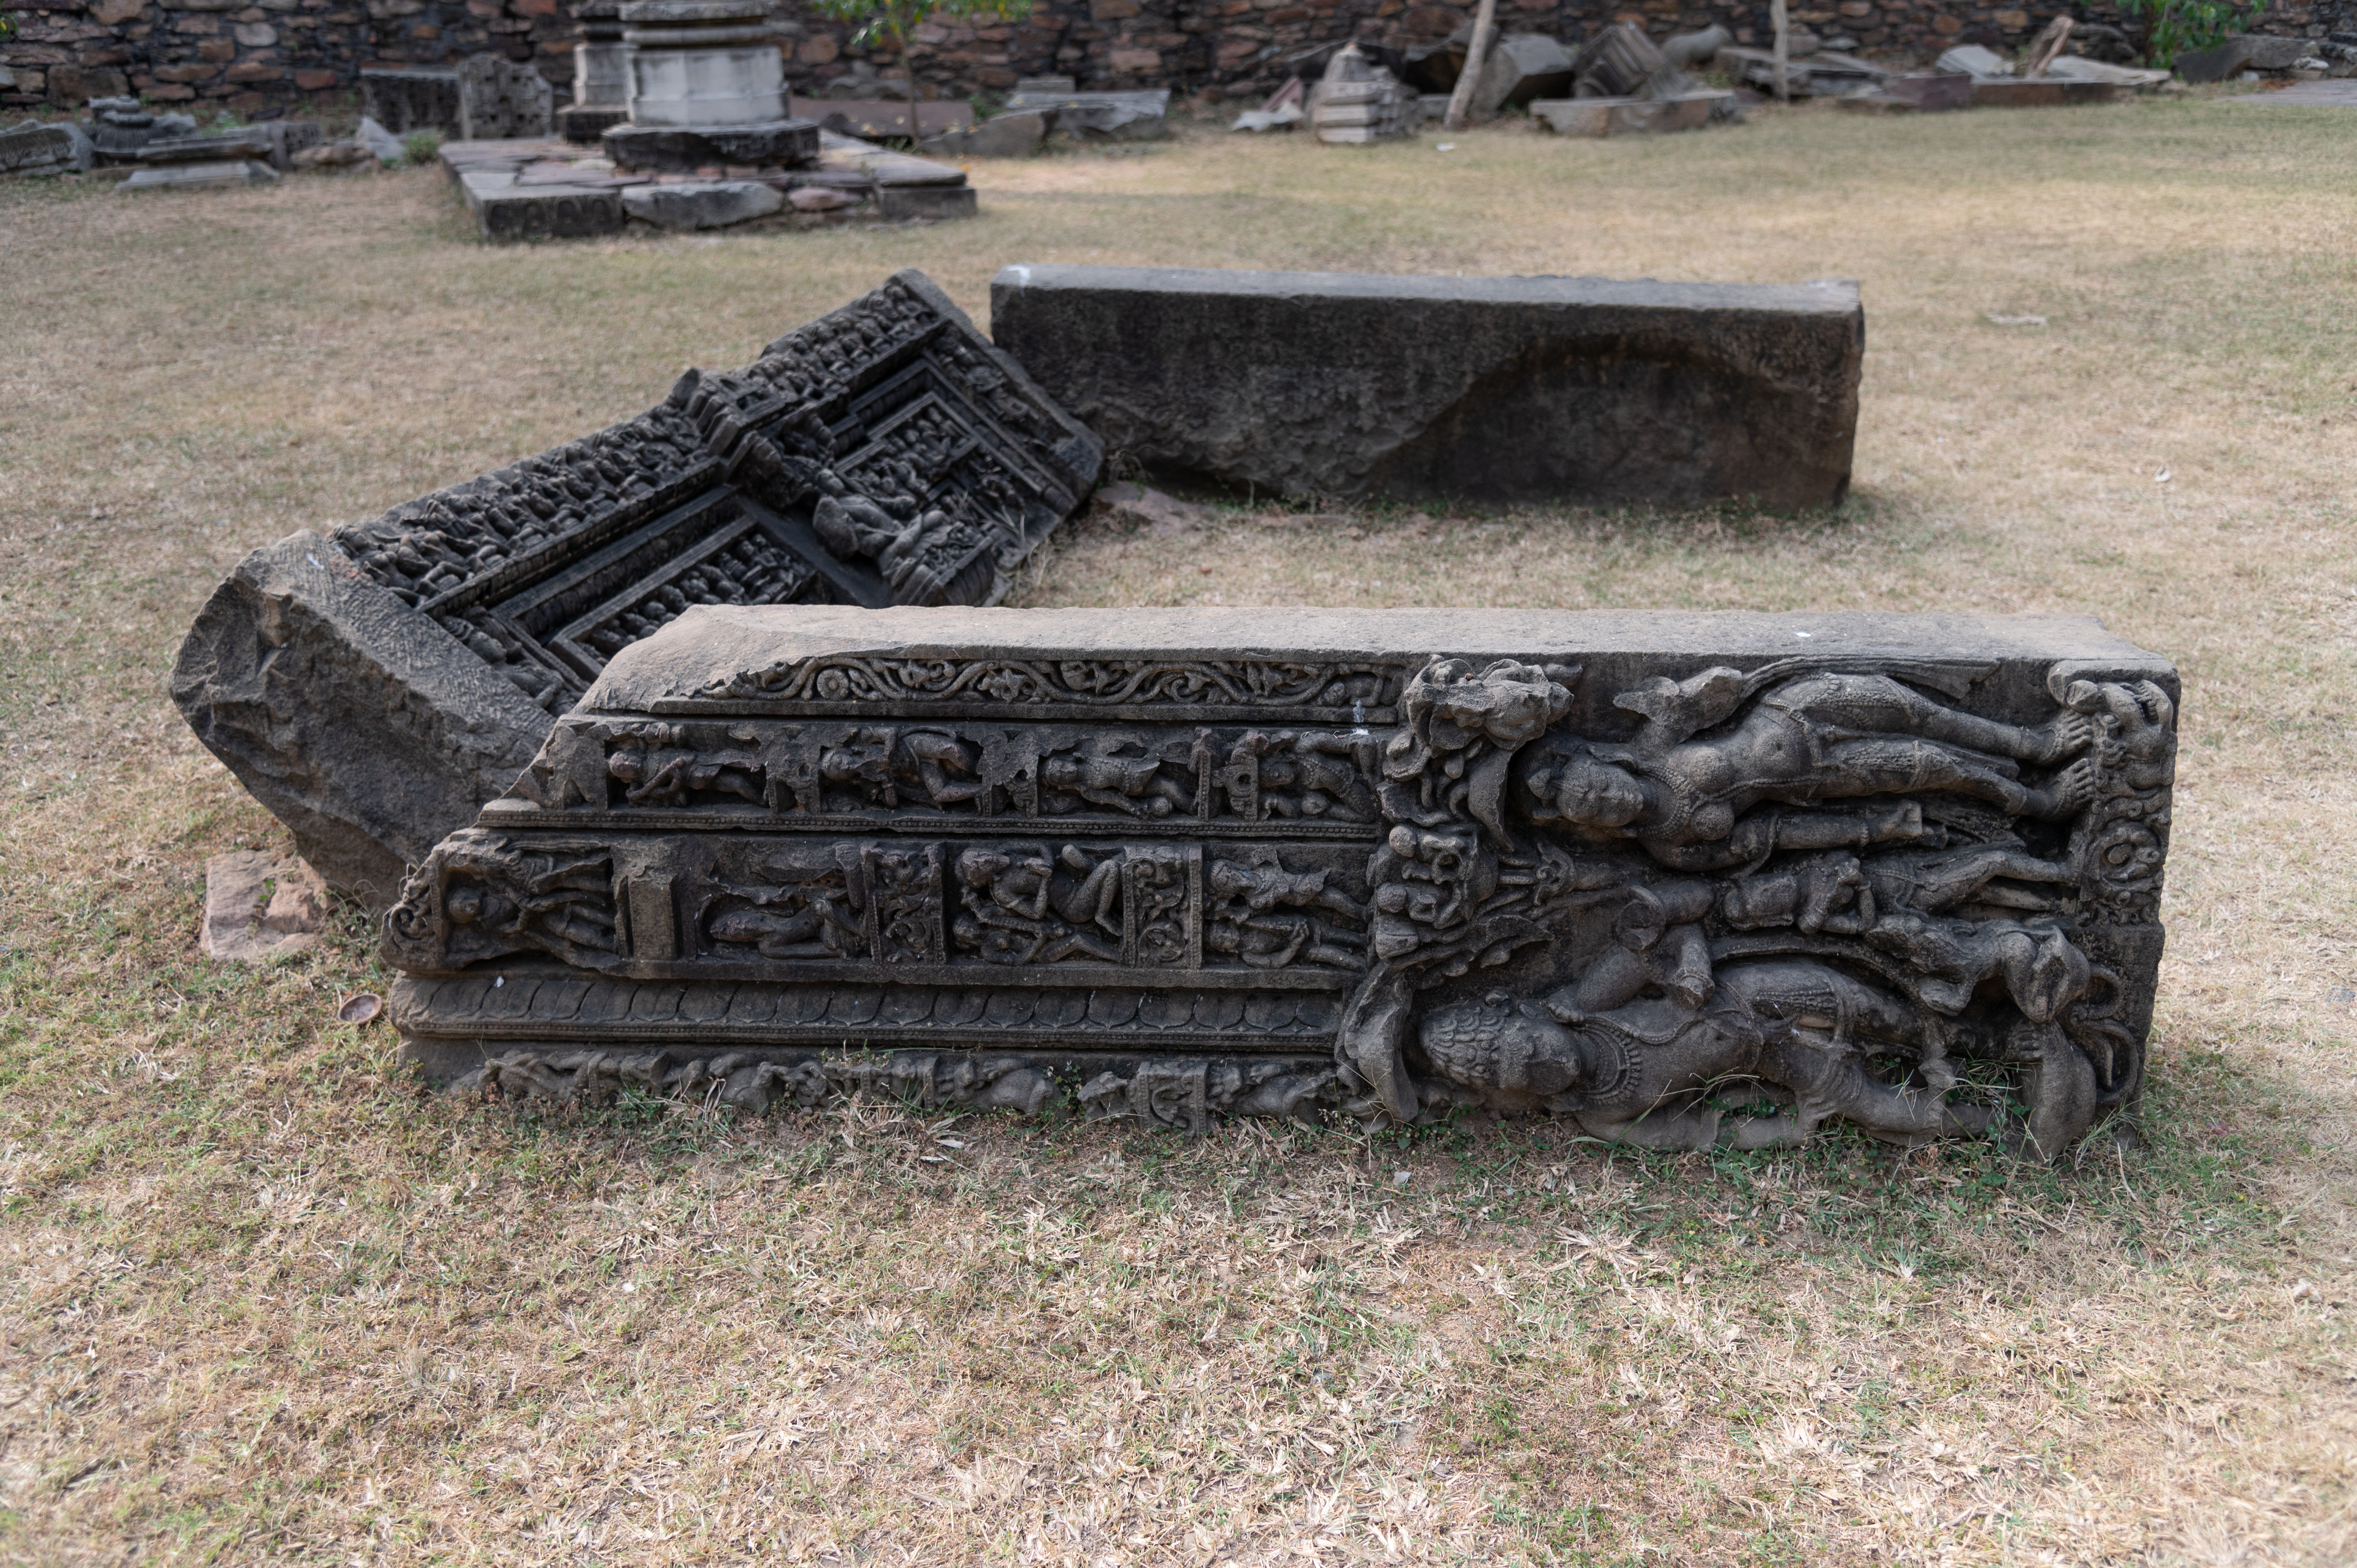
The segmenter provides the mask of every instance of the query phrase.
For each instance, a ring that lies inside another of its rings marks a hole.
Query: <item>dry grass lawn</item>
[[[2352,986],[2357,986],[2357,553],[2350,494],[2357,466],[2357,115],[2186,101],[1881,123],[1805,110],[1660,142],[1565,143],[1503,129],[1361,153],[1211,134],[1142,153],[978,167],[985,216],[946,226],[483,249],[431,172],[192,198],[0,188],[0,1553],[14,1563],[2339,1563],[2357,1556],[2357,1211],[2352,1211]],[[1970,1145],[1901,1156],[1856,1143],[1720,1159],[1615,1154],[1545,1124],[1313,1133],[1239,1126],[1200,1143],[865,1106],[731,1124],[688,1105],[552,1117],[429,1098],[404,1079],[388,1031],[334,1023],[339,996],[385,983],[357,914],[328,949],[258,973],[200,960],[194,943],[204,857],[285,836],[190,740],[160,691],[181,631],[220,573],[252,544],[370,513],[646,406],[683,366],[742,363],[765,338],[916,263],[981,315],[1000,263],[1090,261],[1863,283],[1870,324],[1855,499],[1834,517],[1228,510],[1207,538],[1071,531],[1024,592],[1029,602],[2082,608],[2181,663],[2187,686],[2170,926],[2143,1143],[2047,1172]]]

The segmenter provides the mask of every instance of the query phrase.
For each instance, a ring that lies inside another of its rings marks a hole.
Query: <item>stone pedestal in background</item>
[[[606,130],[601,140],[608,156],[622,169],[693,169],[718,163],[792,167],[809,164],[817,156],[816,125],[790,116],[780,52],[763,0],[637,0],[620,6],[623,38],[630,52],[631,92],[629,124]]]
[[[623,42],[619,0],[587,0],[574,12],[581,24],[581,40],[575,48],[574,102],[557,113],[558,130],[568,141],[593,143],[608,129],[628,122],[631,86],[630,46]]]
[[[624,42],[631,51],[630,121],[636,125],[671,127],[737,126],[775,123],[788,118],[781,58],[764,0],[636,0],[620,7]]]

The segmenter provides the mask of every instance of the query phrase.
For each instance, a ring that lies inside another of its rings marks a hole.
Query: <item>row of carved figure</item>
[[[1324,820],[1371,824],[1378,822],[1377,744],[1367,732],[1283,729],[1178,733],[1122,728],[1085,733],[973,725],[822,725],[736,728],[719,745],[699,744],[683,724],[640,723],[612,726],[608,742],[608,803],[615,807],[683,807],[736,802],[823,815],[923,809],[985,815],[1092,815],[1134,819]]]
[[[1157,750],[1122,729],[1102,737],[1125,814],[1185,811],[1249,749],[1269,789],[1271,758],[1336,770],[1319,793],[1375,816],[1386,831],[1359,875],[1232,845],[866,844],[856,874],[724,886],[692,916],[708,942],[776,960],[980,961],[1006,965],[1199,963],[1346,971],[1357,978],[1335,1039],[1340,1071],[1397,1117],[1453,1095],[1573,1114],[1599,1135],[1670,1146],[1790,1142],[1834,1114],[1900,1140],[1982,1131],[1998,1112],[1969,1091],[1974,1063],[2026,1087],[2031,1137],[2050,1153],[2136,1091],[2151,964],[2126,978],[2089,950],[2158,954],[2157,908],[2175,747],[2173,706],[2156,682],[2050,671],[2052,712],[2034,724],[2000,723],[1960,705],[1986,665],[1796,659],[1746,673],[1722,667],[1615,693],[1636,733],[1607,742],[1566,731],[1577,669],[1437,660],[1406,683],[1389,735],[1305,730]],[[595,967],[612,962],[614,877],[605,863],[567,870],[483,834],[462,850],[489,870],[472,875],[439,851],[394,919],[410,952],[457,958],[458,927],[502,932],[476,951],[539,947]],[[948,727],[842,727],[813,759],[818,777],[863,778],[880,806],[910,793],[945,810],[989,770],[989,751]],[[728,759],[653,723],[608,736],[607,767],[622,785],[693,800],[733,767],[743,799],[775,801],[772,749]]]

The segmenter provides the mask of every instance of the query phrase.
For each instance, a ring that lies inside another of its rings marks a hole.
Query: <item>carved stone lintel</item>
[[[2156,921],[2175,755],[2175,671],[2077,618],[1284,613],[1291,650],[1254,613],[872,611],[699,609],[616,659],[506,797],[427,858],[387,921],[396,1020],[422,1062],[500,1061],[490,1079],[564,1093],[616,1077],[687,1093],[708,1073],[742,1106],[862,1085],[1085,1114],[1193,1132],[1223,1115],[1346,1112],[1409,1121],[1464,1102],[1571,1118],[1593,1136],[1669,1149],[1796,1144],[1836,1117],[1897,1143],[2002,1133],[2050,1156],[2137,1097],[2162,934]],[[884,1052],[889,1067],[844,1067],[842,1052]]]

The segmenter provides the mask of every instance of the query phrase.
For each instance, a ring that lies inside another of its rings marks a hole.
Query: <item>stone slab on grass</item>
[[[636,185],[622,190],[621,202],[629,216],[665,229],[683,231],[718,228],[773,215],[787,206],[785,194],[769,185],[746,179]]]
[[[993,334],[1051,395],[1154,474],[1271,494],[1689,508],[1740,497],[1781,509],[1831,506],[1846,493],[1855,439],[1864,323],[1856,285],[1722,285],[1563,278],[1471,278],[1037,265],[1006,267],[993,283]]]
[[[266,164],[245,160],[175,165],[140,168],[120,182],[116,188],[123,191],[158,190],[194,190],[239,188],[273,183],[280,177]]]
[[[1531,113],[1559,134],[1593,137],[1631,134],[1646,134],[1704,128],[1722,105],[1733,102],[1733,93],[1720,90],[1699,90],[1665,99],[1599,98],[1541,101],[1530,104]]]
[[[86,171],[91,166],[95,152],[89,137],[71,123],[51,124],[27,122],[0,130],[0,176],[14,175],[38,176]]]
[[[931,158],[990,157],[1020,157],[1037,154],[1051,125],[1049,115],[1038,112],[1018,112],[999,115],[969,128],[955,130],[933,136],[922,143],[919,150]]]
[[[2085,105],[2113,102],[2121,95],[2120,86],[2112,82],[2044,77],[2031,80],[1975,79],[1970,98],[1974,108],[2023,108]]]
[[[480,169],[460,177],[467,201],[485,239],[497,242],[590,237],[619,232],[627,218],[620,188],[598,185],[519,185],[516,173]]]
[[[243,850],[210,858],[206,865],[206,892],[199,939],[199,951],[220,961],[254,963],[302,951],[317,945],[327,924],[328,889],[318,874],[304,861],[262,851]]]

